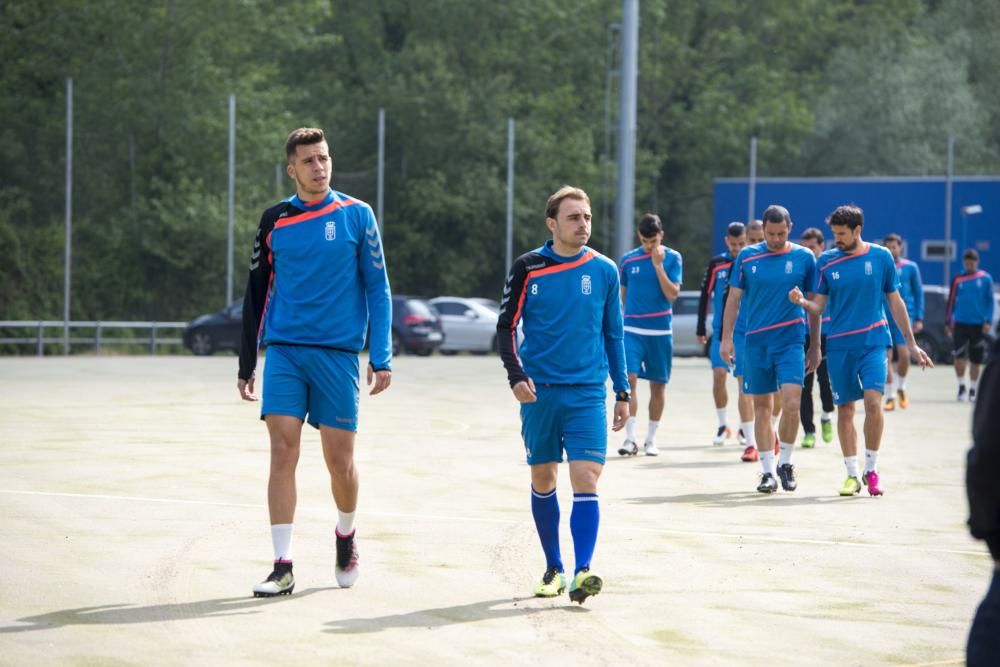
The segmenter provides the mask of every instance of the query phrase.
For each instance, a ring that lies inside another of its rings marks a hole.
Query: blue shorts
[[[261,417],[271,414],[294,416],[317,428],[321,425],[357,432],[359,396],[359,363],[357,354],[319,347],[272,344],[267,349],[263,375],[263,397]]]
[[[729,366],[721,357],[719,353],[721,342],[719,338],[713,336],[710,342],[709,355],[712,368],[724,368],[729,370]]]
[[[766,346],[745,347],[745,359],[743,363],[743,390],[745,394],[752,395],[768,394],[777,391],[781,385],[790,384],[802,386],[804,380],[805,358],[803,344],[800,342],[778,347]]]
[[[605,385],[544,385],[538,384],[536,402],[521,404],[522,435],[529,465],[562,461],[565,449],[567,461],[589,460],[605,464],[607,441],[606,398],[607,391]]]
[[[735,377],[742,377],[744,374],[744,366],[746,354],[746,335],[741,333],[739,334],[734,334],[734,360],[733,373]]]
[[[906,344],[905,339],[902,332],[897,325],[890,313],[887,318],[893,346],[905,346]]]
[[[672,366],[672,358],[673,344],[672,335],[641,335],[625,330],[624,338],[627,372],[655,383],[665,384],[669,382]]]
[[[835,404],[840,405],[853,402],[863,398],[865,390],[873,390],[883,393],[887,374],[887,356],[884,347],[876,346],[857,349],[837,350],[828,350],[827,354],[828,368]]]

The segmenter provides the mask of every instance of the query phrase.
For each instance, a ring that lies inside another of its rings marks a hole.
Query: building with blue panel
[[[962,272],[961,254],[965,247],[973,247],[979,251],[982,269],[1000,277],[1000,176],[983,177],[956,177],[952,179],[952,215],[950,243],[946,243],[946,181],[945,177],[853,178],[761,178],[756,180],[754,217],[758,219],[769,204],[781,204],[789,210],[794,224],[793,241],[806,227],[817,226],[830,238],[826,217],[840,204],[855,203],[865,211],[864,239],[877,242],[890,232],[899,233],[905,240],[907,259],[918,262],[925,284],[945,284],[945,263],[950,255],[949,276]],[[727,224],[733,220],[746,221],[749,205],[748,178],[721,178],[714,181],[713,254],[725,250],[723,239]],[[964,215],[963,210],[977,205],[982,208],[980,213]]]

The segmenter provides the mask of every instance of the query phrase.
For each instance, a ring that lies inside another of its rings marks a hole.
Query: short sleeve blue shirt
[[[884,308],[885,295],[899,290],[899,279],[891,253],[882,246],[867,243],[863,250],[850,254],[836,248],[823,252],[818,260],[819,282],[817,292],[828,296],[827,314],[831,317],[825,328],[828,350],[857,349],[868,347],[887,347],[892,344],[888,324],[888,315]]]
[[[804,293],[813,293],[816,282],[816,261],[812,252],[805,247],[789,242],[781,251],[770,251],[765,241],[743,248],[737,258],[730,276],[730,286],[743,290],[739,316],[746,318],[746,341],[748,346],[778,346],[804,342],[807,327],[804,309],[788,300],[788,292],[796,286]]]

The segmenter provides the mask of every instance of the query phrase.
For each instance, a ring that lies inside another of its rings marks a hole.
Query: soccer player
[[[746,446],[740,458],[744,462],[756,462],[760,460],[757,447],[753,401],[744,391],[743,372],[745,353],[746,327],[747,314],[745,309],[738,310],[734,333],[734,347],[733,358],[723,360],[732,363],[733,374],[740,386],[740,400],[748,402],[750,417],[748,421],[741,421],[740,432],[743,436],[741,444]],[[761,220],[756,219],[747,224],[746,229],[748,245],[764,242],[763,224]],[[723,322],[729,295],[729,280],[727,279],[726,289],[723,298]],[[774,409],[781,406],[777,392],[772,398],[772,419],[774,419]],[[778,454],[779,448],[777,437],[774,439],[774,453]],[[720,329],[716,335],[720,338],[720,350],[722,333]],[[736,269],[730,269],[730,278],[732,273]]]
[[[333,497],[339,513],[335,531],[336,555],[335,578],[341,587],[351,587],[360,575],[354,525],[358,491],[358,477],[353,456],[358,418],[359,388],[359,354],[370,322],[371,335],[367,379],[373,396],[389,387],[391,380],[391,296],[379,230],[371,208],[363,202],[331,189],[332,158],[322,129],[302,128],[293,131],[286,141],[287,173],[296,182],[296,194],[264,211],[257,231],[243,306],[243,326],[237,387],[242,400],[254,401],[255,368],[260,341],[267,345],[261,415],[270,436],[270,470],[268,500],[274,556],[273,572],[252,590],[255,596],[267,597],[292,593],[295,583],[292,571],[292,537],[296,498],[295,472],[300,452],[301,429],[305,421],[319,430]]]
[[[662,245],[664,230],[660,217],[648,212],[640,220],[637,232],[641,245],[625,254],[620,263],[621,298],[624,308],[626,366],[631,389],[630,412],[625,428],[625,440],[618,453],[623,456],[634,456],[638,451],[635,422],[638,409],[637,387],[639,378],[648,380],[650,385],[649,418],[647,433],[644,440],[644,451],[647,456],[658,456],[655,437],[665,403],[665,386],[669,382],[672,365],[672,305],[680,289],[682,278],[682,256],[676,251]]]
[[[864,482],[873,497],[884,494],[877,468],[883,426],[882,397],[886,375],[887,357],[885,351],[890,339],[883,303],[887,300],[893,317],[900,328],[914,358],[921,367],[933,365],[915,341],[905,306],[898,292],[899,281],[892,256],[884,247],[864,242],[861,237],[864,221],[863,210],[853,205],[837,207],[828,219],[836,247],[823,253],[818,262],[818,294],[807,299],[796,287],[787,296],[792,303],[802,305],[813,317],[822,314],[829,304],[830,322],[827,335],[829,367],[838,414],[838,434],[848,474],[839,495],[849,496],[859,493]],[[865,469],[858,480],[857,435],[854,425],[855,403],[862,398],[865,408]]]
[[[610,373],[615,393],[613,431],[623,429],[629,412],[629,386],[626,371],[618,271],[614,262],[586,246],[591,233],[591,204],[585,191],[566,185],[549,197],[546,207],[546,224],[553,237],[545,245],[518,258],[513,264],[503,292],[497,330],[500,353],[514,397],[521,405],[521,430],[531,474],[531,509],[546,561],[546,570],[533,593],[539,597],[555,597],[567,589],[559,542],[560,513],[556,490],[558,467],[565,450],[574,497],[570,523],[576,563],[569,589],[570,600],[579,603],[601,591],[604,580],[590,569],[599,526],[598,483],[605,462],[607,441],[606,381]],[[523,321],[523,339],[518,350],[516,341],[518,321]]]
[[[771,205],[765,211],[763,217],[765,241],[745,248],[738,254],[730,279],[730,289],[723,322],[723,340],[720,346],[722,359],[731,359],[734,351],[734,326],[738,310],[746,308],[747,326],[743,384],[745,392],[752,396],[754,402],[756,439],[758,443],[771,443],[776,437],[771,419],[774,391],[781,391],[782,412],[778,427],[780,458],[776,467],[773,450],[767,447],[759,455],[763,472],[757,490],[763,494],[777,491],[776,473],[785,491],[794,491],[797,487],[791,456],[798,429],[798,414],[805,371],[818,366],[820,322],[818,314],[809,316],[812,345],[807,356],[804,350],[806,320],[801,306],[788,302],[787,294],[794,286],[811,293],[815,280],[815,258],[809,250],[787,240],[793,224],[788,212],[783,206]]]
[[[980,368],[985,356],[986,336],[991,328],[994,314],[993,280],[990,274],[978,268],[979,258],[977,251],[969,247],[963,254],[965,272],[953,278],[947,306],[946,321],[946,332],[953,337],[954,366],[959,385],[957,400],[962,402],[966,395],[965,373],[967,357],[970,366],[968,400],[975,401]]]
[[[728,251],[712,257],[709,262],[702,282],[696,330],[699,342],[704,345],[707,341],[706,319],[710,303],[713,311],[713,334],[709,354],[713,375],[713,395],[718,421],[718,426],[712,445],[721,446],[729,434],[727,411],[728,397],[726,382],[729,372],[729,364],[719,355],[724,307],[729,274],[735,257],[747,244],[745,225],[741,222],[730,222],[724,241]],[[740,421],[738,435],[741,446],[746,444],[746,435],[753,427],[753,409],[751,399],[742,393],[742,384],[738,381],[739,390],[737,404]]]
[[[917,264],[902,257],[903,247],[903,240],[898,234],[892,233],[884,237],[883,244],[892,254],[900,284],[899,293],[906,307],[914,334],[918,334],[923,329],[924,303],[923,287],[919,268]],[[906,409],[909,403],[905,387],[905,381],[910,363],[909,353],[903,336],[893,319],[889,318],[889,326],[893,348],[888,353],[889,358],[887,375],[885,411],[893,411],[896,406],[896,397],[900,408]],[[893,355],[898,359],[898,365],[894,376],[892,362]]]
[[[816,440],[812,388],[816,378],[822,405],[821,426],[823,442],[832,443],[833,435],[832,416],[835,409],[826,358],[826,333],[821,331],[821,344],[820,348],[822,357],[818,368],[814,371],[806,374],[800,407],[800,418],[804,433],[801,446],[805,448],[815,447]],[[825,239],[822,231],[814,227],[809,227],[803,233],[800,239],[801,245],[811,250],[817,259],[825,249]],[[822,318],[822,328],[826,328],[830,317],[824,314]],[[808,349],[811,337],[806,333],[806,348]]]
[[[763,228],[763,221],[756,219],[751,222],[747,225],[748,245],[760,243],[765,240]],[[776,391],[772,396],[772,419],[775,424],[780,416],[782,405],[780,391]],[[745,335],[745,317],[744,317],[741,330],[741,321],[737,319],[736,332],[742,331]],[[742,344],[739,338],[734,338],[736,347],[736,358],[739,359],[739,351]],[[775,452],[778,453],[778,442],[775,438]],[[757,457],[751,460],[758,461]],[[742,459],[746,461],[747,457]],[[738,377],[742,376],[741,372]]]

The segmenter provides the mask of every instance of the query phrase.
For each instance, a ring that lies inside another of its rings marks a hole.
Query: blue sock
[[[570,520],[571,533],[573,538],[576,563],[575,574],[585,568],[589,568],[596,544],[600,515],[597,493],[575,493],[573,507]]]
[[[546,568],[555,568],[558,572],[563,572],[559,543],[559,534],[560,512],[555,488],[546,494],[541,494],[532,489],[531,507],[536,527],[546,559]]]

